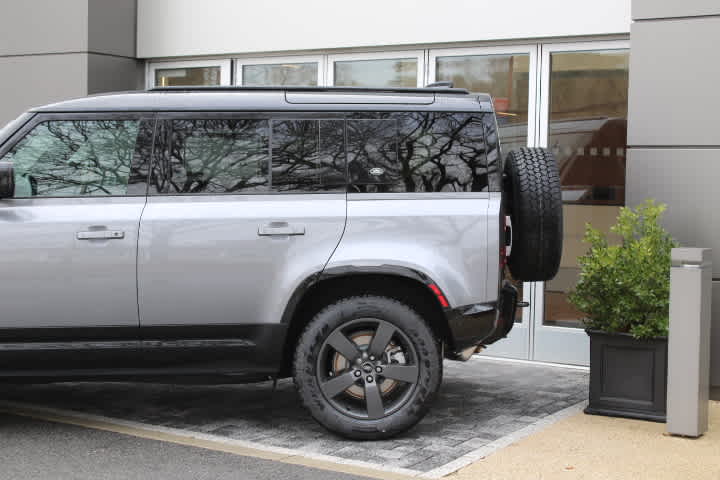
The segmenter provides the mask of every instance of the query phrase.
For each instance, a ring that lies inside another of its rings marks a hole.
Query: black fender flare
[[[331,267],[310,275],[306,278],[298,285],[287,303],[281,319],[281,323],[288,325],[294,316],[298,306],[305,295],[313,286],[324,280],[335,278],[351,276],[374,275],[393,275],[408,278],[419,282],[427,286],[430,292],[434,293],[429,285],[437,285],[428,275],[408,267],[386,264],[376,266],[352,266],[354,265]]]

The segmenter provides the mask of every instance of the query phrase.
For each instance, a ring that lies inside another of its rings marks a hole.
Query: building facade
[[[231,0],[65,0],[27,0],[5,8],[0,36],[0,77],[17,96],[0,106],[0,124],[33,105],[103,91],[177,85],[313,85],[418,87],[443,79],[474,92],[486,92],[493,95],[505,150],[525,145],[548,147],[558,156],[563,187],[565,240],[560,272],[553,281],[523,285],[523,296],[532,306],[523,310],[509,338],[491,347],[487,354],[531,360],[582,365],[588,364],[588,341],[580,321],[581,314],[566,301],[579,273],[577,257],[585,251],[582,241],[586,221],[604,230],[613,223],[620,207],[651,196],[670,203],[668,227],[686,245],[714,246],[712,221],[699,226],[687,216],[691,203],[678,199],[690,186],[666,188],[663,183],[679,178],[685,148],[699,150],[687,156],[708,170],[719,149],[718,130],[709,119],[687,125],[687,137],[675,132],[660,104],[686,118],[705,118],[720,97],[710,95],[711,75],[696,80],[691,72],[698,62],[710,70],[718,68],[708,48],[719,40],[720,9],[710,0],[691,0],[679,6],[668,1],[634,0],[632,21],[630,0],[583,2],[568,0],[489,2],[461,0],[447,6],[428,0],[367,1],[357,6],[328,1],[247,4]],[[675,84],[692,80],[701,83],[689,95],[704,95],[695,102],[674,97]],[[694,55],[684,55],[677,38],[686,27],[691,30],[687,43]],[[661,54],[683,66],[668,75],[667,63],[654,61]],[[25,39],[29,30],[46,32],[41,38]],[[716,318],[720,318],[720,286],[716,293]],[[629,144],[631,157],[629,181],[625,181]],[[630,108],[630,141],[628,137],[628,104]],[[654,176],[645,175],[652,163]]]

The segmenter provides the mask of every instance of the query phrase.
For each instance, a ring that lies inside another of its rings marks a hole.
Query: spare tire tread
[[[562,251],[563,228],[561,185],[556,160],[550,151],[538,148],[520,148],[509,153],[506,162],[507,184],[510,189],[510,201],[509,206],[513,229],[513,243],[508,265],[514,278],[524,281],[547,281],[555,276],[559,268]]]

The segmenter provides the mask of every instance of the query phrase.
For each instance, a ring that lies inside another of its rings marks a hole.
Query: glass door
[[[532,302],[533,328],[530,357],[534,360],[583,365],[589,364],[589,344],[581,319],[583,315],[568,302],[568,295],[576,283],[579,275],[578,257],[585,253],[586,245],[582,242],[586,222],[607,232],[624,204],[628,85],[629,44],[625,41],[542,45],[541,73],[540,145],[549,148],[557,157],[563,193],[564,221],[563,251],[559,273],[554,279],[534,287]]]
[[[472,92],[491,94],[496,111],[500,136],[504,153],[519,147],[536,145],[537,89],[537,65],[538,49],[537,45],[520,45],[503,47],[469,48],[430,50],[428,60],[428,81],[452,81],[455,87],[467,89]],[[491,346],[485,351],[487,355],[529,359],[531,348],[532,322],[532,307],[518,310],[514,327],[507,338]],[[524,285],[521,294],[524,301],[530,302],[532,294],[532,285]]]

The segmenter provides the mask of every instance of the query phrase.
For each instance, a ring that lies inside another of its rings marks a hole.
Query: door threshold
[[[589,371],[589,366],[567,364],[547,362],[533,360],[517,359],[511,358],[477,354],[471,357],[471,360],[487,360],[521,364],[541,366],[549,366],[584,371]]]

